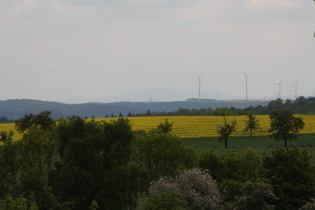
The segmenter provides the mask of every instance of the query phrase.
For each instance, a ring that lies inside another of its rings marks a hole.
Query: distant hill
[[[176,110],[180,108],[183,109],[192,109],[209,108],[226,107],[245,108],[251,106],[255,106],[259,105],[266,106],[269,101],[227,101],[205,100],[199,101],[195,99],[191,99],[186,101],[162,102],[125,102],[103,103],[66,104],[62,103],[27,99],[17,99],[11,100],[0,101],[0,116],[5,116],[9,119],[17,119],[22,117],[26,114],[37,114],[43,111],[49,110],[52,111],[52,117],[56,119],[69,116],[78,116],[92,118],[90,117],[102,118],[107,116],[116,115],[118,116],[121,112],[125,117],[129,113],[139,114],[140,113],[145,113],[148,109],[152,112],[167,112]]]

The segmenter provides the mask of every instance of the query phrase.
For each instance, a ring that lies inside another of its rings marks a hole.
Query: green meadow
[[[224,142],[219,142],[217,137],[210,137],[188,138],[183,138],[184,143],[189,146],[196,148],[197,153],[200,155],[205,152],[212,150],[216,151],[217,153],[234,152],[238,153],[242,151],[247,148],[252,148],[262,155],[266,155],[270,154],[272,150],[278,147],[283,147],[284,145],[283,141],[276,141],[269,136],[253,136],[252,137],[246,136],[231,136],[228,144],[229,148],[227,149],[224,148]],[[288,145],[291,147],[296,147],[302,150],[306,150],[308,154],[312,156],[311,162],[315,167],[315,134],[298,134],[298,140],[289,141]]]

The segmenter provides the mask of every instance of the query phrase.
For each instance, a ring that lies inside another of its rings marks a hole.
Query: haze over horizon
[[[190,98],[198,98],[198,77],[202,78],[201,98],[224,99],[229,96],[233,99],[245,99],[245,72],[248,77],[248,99],[275,99],[279,94],[279,85],[281,81],[281,97],[294,97],[296,84],[299,96],[315,96],[315,58],[315,40],[314,36],[315,5],[314,1],[280,0],[241,0],[229,1],[197,0],[193,1],[183,0],[111,0],[107,1],[95,0],[11,0],[0,2],[0,26],[2,30],[0,37],[1,71],[0,100],[25,98],[52,101],[65,101],[73,99],[96,99],[128,101],[128,97],[134,97],[134,101],[145,100],[171,100],[166,90],[174,90],[174,101]],[[149,92],[161,89],[160,93]]]

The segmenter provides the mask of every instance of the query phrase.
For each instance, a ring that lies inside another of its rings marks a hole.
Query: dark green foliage
[[[173,123],[171,123],[167,120],[169,119],[165,119],[165,121],[166,122],[162,123],[159,124],[157,129],[164,133],[168,133],[172,131],[172,129]]]
[[[284,101],[280,99],[274,100],[269,102],[267,106],[265,107],[259,105],[255,107],[249,107],[244,109],[244,111],[251,111],[256,113],[257,114],[269,114],[273,111],[278,110],[290,110],[292,113],[297,114],[306,114],[315,113],[315,97],[312,97],[306,98],[302,96],[300,97],[299,97],[294,101],[287,99],[289,100]]]
[[[261,168],[262,160],[261,156],[256,153],[257,152],[249,148],[245,150],[240,154],[230,153],[225,153],[221,155],[216,154],[213,150],[210,151],[201,155],[200,160],[200,167],[208,170],[211,175],[218,181],[229,180],[234,180],[243,182],[248,181],[256,181],[259,176],[259,172]]]
[[[53,192],[49,182],[49,176],[52,172],[54,163],[54,158],[57,154],[57,144],[55,132],[51,131],[47,131],[42,128],[35,127],[31,127],[29,131],[23,135],[23,139],[19,143],[19,155],[18,160],[20,165],[19,169],[18,184],[15,192],[19,195],[24,195],[27,200],[32,201],[36,203],[40,209],[48,209],[52,207],[56,207],[58,204],[57,199]]]
[[[77,117],[59,120],[56,124],[51,120],[49,111],[38,115],[27,115],[16,125],[23,127],[23,137],[21,141],[12,142],[10,133],[0,133],[0,137],[4,139],[4,145],[0,147],[0,208],[15,203],[21,203],[21,209],[136,209],[139,195],[147,192],[151,181],[160,180],[164,175],[172,180],[180,180],[182,184],[170,182],[170,189],[177,189],[163,194],[151,194],[146,209],[183,209],[188,206],[195,209],[202,209],[202,202],[195,206],[199,201],[206,200],[202,193],[214,187],[205,187],[204,179],[195,179],[199,173],[204,175],[205,171],[182,176],[182,172],[197,166],[197,159],[195,150],[185,145],[183,141],[171,133],[172,124],[166,120],[155,129],[148,132],[143,131],[133,132],[128,120],[120,118],[110,122],[98,122]],[[218,187],[223,196],[216,196],[215,206],[221,209],[270,209],[276,200],[274,193],[279,199],[275,208],[282,209],[297,209],[308,202],[308,206],[312,205],[310,198],[315,198],[315,184],[314,171],[309,162],[310,158],[307,154],[296,149],[277,149],[269,157],[265,148],[272,143],[268,143],[258,142],[261,148],[258,152],[266,151],[262,164],[262,157],[253,149],[247,149],[240,153],[234,153],[240,148],[224,149],[217,153],[210,151],[202,155],[199,162],[201,168],[207,169],[214,179],[218,181]],[[242,141],[242,149],[252,140],[248,137],[234,137],[238,141]],[[195,199],[198,187],[202,199]],[[313,137],[309,135],[310,147],[310,151]],[[202,145],[203,149],[210,147]],[[223,203],[218,204],[223,197]],[[283,105],[292,103],[288,101]],[[12,195],[11,200],[7,195]]]
[[[281,99],[276,99],[278,100],[274,100],[269,102],[267,108],[268,106],[268,111],[271,112],[278,110],[282,110],[284,109],[283,100]]]
[[[275,139],[277,141],[284,141],[284,146],[287,147],[287,141],[290,140],[297,139],[297,135],[299,131],[303,129],[305,124],[302,119],[302,118],[298,117],[294,117],[292,113],[290,111],[286,110],[276,110],[278,111],[273,111],[270,115],[270,127],[269,132],[271,133],[271,137]]]
[[[224,164],[220,156],[216,154],[214,150],[212,150],[202,154],[199,160],[199,165],[202,169],[206,169],[213,177],[215,180],[220,181],[223,179],[225,179],[224,168]]]
[[[273,151],[271,156],[267,156],[263,158],[263,163],[264,171],[263,176],[268,179],[273,186],[275,195],[280,199],[277,205],[277,209],[296,209],[300,207],[307,202],[311,198],[315,196],[315,183],[314,168],[309,164],[310,156],[304,151],[300,151],[296,148],[278,148]]]
[[[240,157],[241,165],[240,163],[241,169],[241,175],[244,181],[256,182],[259,178],[260,176],[259,174],[261,170],[262,164],[262,156],[255,151],[254,149],[248,148],[247,149],[243,151]]]
[[[149,177],[149,181],[153,180],[157,180],[160,176],[173,176],[178,174],[182,170],[190,168],[195,165],[196,159],[195,150],[192,148],[184,145],[182,139],[179,138],[172,134],[162,132],[157,129],[155,129],[148,132],[143,132],[138,134],[137,139],[137,146],[139,153],[138,153],[140,162],[142,163]]]
[[[0,174],[0,197],[3,198],[9,193],[14,193],[14,189],[15,190],[18,183],[18,172],[21,164],[20,163],[17,158],[18,158],[19,148],[19,144],[16,143],[9,140],[4,143],[4,146],[0,147],[0,169],[1,167]]]
[[[236,209],[249,210],[263,210],[274,209],[274,205],[278,200],[278,198],[274,195],[272,187],[272,185],[264,183],[257,183],[245,182],[247,183],[243,184],[240,190],[240,194],[236,200],[234,206]]]
[[[28,200],[23,197],[19,197],[15,201],[9,193],[5,198],[4,200],[0,201],[0,209],[7,210],[37,210],[39,209],[36,205],[32,203],[33,204],[28,204]]]
[[[48,209],[52,207],[56,207],[58,203],[56,198],[52,191],[49,181],[49,174],[51,173],[53,164],[53,158],[56,154],[57,148],[56,139],[52,131],[47,131],[41,128],[36,127],[32,127],[23,135],[23,139],[18,142],[6,141],[4,146],[1,148],[0,153],[1,176],[0,181],[4,191],[0,193],[2,198],[9,193],[16,199],[21,196],[31,203],[36,203],[40,209]]]
[[[22,133],[29,129],[33,126],[36,126],[41,128],[45,130],[48,130],[55,126],[55,122],[53,118],[51,116],[51,111],[43,111],[37,115],[29,114],[24,115],[24,117],[19,119],[15,121],[15,126],[18,131]]]
[[[221,108],[217,108],[211,112],[212,115],[219,116],[230,116],[234,115],[233,109],[231,108],[223,107]]]
[[[130,208],[135,205],[134,199],[137,197],[138,183],[130,178],[134,172],[132,167],[129,167],[129,163],[131,154],[131,143],[133,135],[128,119],[120,118],[110,123],[105,122],[101,123],[93,121],[87,122],[81,118],[77,117],[72,117],[59,122],[58,133],[60,144],[60,156],[63,163],[57,173],[56,191],[59,195],[62,202],[73,202],[76,209],[87,209],[95,198],[101,209],[123,209]]]
[[[158,193],[154,194],[148,198],[144,204],[143,209],[146,210],[181,210],[188,209],[184,207],[188,204],[184,201],[185,200],[180,199],[179,194],[176,192],[161,192],[163,193]]]
[[[262,167],[262,159],[261,155],[257,154],[255,150],[249,148],[245,150],[240,154],[230,153],[226,153],[219,155],[211,151],[202,155],[200,159],[200,167],[207,169],[212,176],[218,181],[218,186],[220,191],[223,195],[222,209],[272,209],[272,206],[277,200],[273,192],[272,186],[258,181],[261,180],[260,174]]]
[[[315,208],[315,200],[313,197],[310,202],[308,202],[301,207],[300,210],[314,210]]]
[[[12,135],[13,137],[14,133],[11,129],[9,132],[5,131],[0,131],[0,141],[7,142],[5,141],[12,140]]]

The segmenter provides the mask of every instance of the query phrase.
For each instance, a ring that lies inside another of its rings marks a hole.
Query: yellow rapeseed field
[[[224,123],[223,116],[179,116],[157,117],[153,117],[134,117],[128,118],[130,121],[134,130],[148,130],[157,127],[160,123],[164,123],[165,119],[168,119],[169,122],[173,123],[173,133],[183,138],[200,137],[212,137],[219,136],[217,132],[217,126]],[[268,135],[268,131],[270,124],[269,115],[255,115],[259,121],[260,125],[260,130],[254,131],[253,135],[259,136]],[[228,116],[227,118],[229,122],[236,120],[237,122],[237,129],[233,136],[249,135],[247,133],[242,133],[245,126],[245,121],[247,120],[247,116]],[[305,126],[301,133],[315,133],[315,115],[297,115],[295,116],[300,117],[305,121]],[[100,118],[96,120],[103,120],[107,121],[114,120],[111,118]]]
[[[153,128],[156,128],[160,123],[164,123],[165,119],[168,119],[169,122],[173,123],[173,133],[183,138],[202,137],[213,137],[218,136],[217,127],[219,124],[223,124],[223,117],[219,116],[177,116],[159,117],[153,116],[155,117],[133,117],[127,118],[130,120],[133,130],[145,130],[147,131]],[[256,115],[256,116],[260,123],[260,128],[258,131],[254,131],[253,135],[259,136],[264,135],[268,135],[268,131],[270,124],[268,115]],[[315,115],[295,115],[304,119],[305,126],[301,133],[315,133]],[[248,133],[244,133],[242,132],[244,128],[247,117],[245,116],[229,116],[227,118],[229,122],[235,120],[237,121],[237,129],[233,136],[237,136],[248,135]],[[7,124],[0,124],[0,131],[9,131],[10,129],[15,132],[14,141],[19,139],[23,136],[16,131],[15,130],[14,123]],[[116,119],[114,118],[98,118],[95,120],[99,121],[103,120],[109,122]]]

